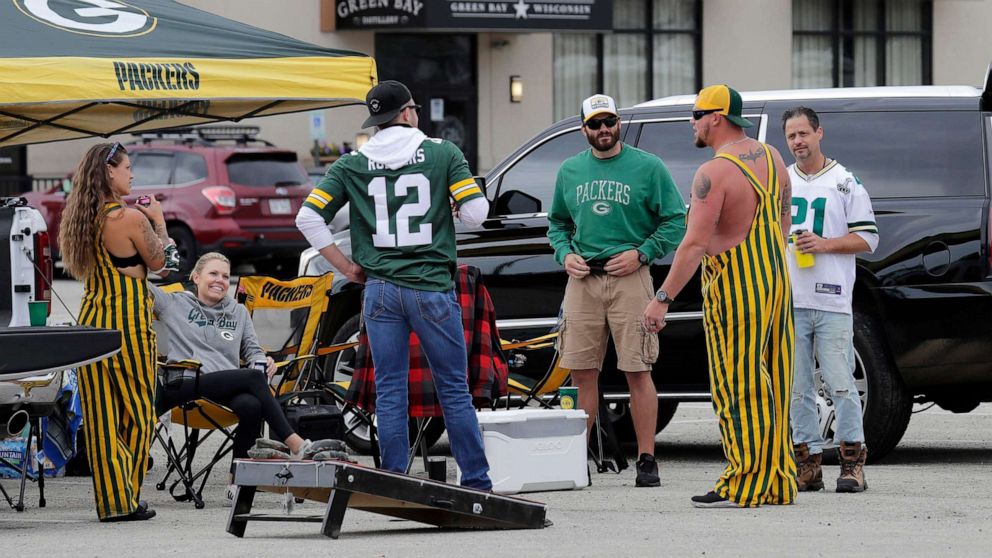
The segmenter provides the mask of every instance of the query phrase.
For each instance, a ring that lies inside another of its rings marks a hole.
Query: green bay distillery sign
[[[556,30],[609,30],[612,26],[612,0],[518,0],[492,1],[467,0],[335,0],[336,29],[404,29],[510,31]]]

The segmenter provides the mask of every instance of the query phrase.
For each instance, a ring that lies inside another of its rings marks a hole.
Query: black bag
[[[323,439],[344,439],[344,422],[341,410],[334,404],[300,404],[286,407],[285,412],[288,421],[295,432],[303,438],[315,441]]]

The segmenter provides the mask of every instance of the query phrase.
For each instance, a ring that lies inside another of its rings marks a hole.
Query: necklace
[[[750,139],[752,139],[745,135],[743,138],[726,143],[717,149],[716,148],[716,152],[720,152],[725,148],[731,145],[737,144]]]

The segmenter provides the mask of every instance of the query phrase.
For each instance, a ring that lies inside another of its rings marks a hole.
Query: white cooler
[[[588,486],[586,412],[579,410],[539,409],[477,412],[490,470],[489,474],[493,484],[493,492],[505,494],[555,490],[569,490]],[[460,469],[456,476],[460,482]]]

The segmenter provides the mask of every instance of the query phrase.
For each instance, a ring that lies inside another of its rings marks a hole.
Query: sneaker
[[[838,449],[841,468],[841,472],[836,484],[836,493],[855,493],[862,492],[867,489],[864,470],[867,454],[867,448],[860,442],[847,443],[843,441]]]
[[[822,453],[810,454],[807,443],[794,444],[794,449],[797,468],[797,477],[798,491],[817,491],[824,488],[824,484],[822,478]]]
[[[715,491],[711,491],[706,494],[691,497],[692,506],[699,508],[734,508],[738,507],[736,503],[726,498],[719,496]]]
[[[638,487],[656,487],[660,486],[660,481],[657,463],[654,456],[643,452],[638,459],[636,466],[637,473],[635,484]]]
[[[138,507],[135,511],[125,515],[109,517],[100,519],[101,522],[109,523],[110,522],[120,522],[143,521],[151,519],[156,516],[155,510],[147,508],[147,504],[145,508]]]
[[[225,495],[223,502],[224,507],[232,507],[234,502],[236,489],[236,485],[230,483],[227,487]]]
[[[311,459],[315,452],[314,452],[312,448],[314,444],[310,439],[306,439],[297,451],[289,453],[289,459],[295,461],[300,461],[306,459]]]

